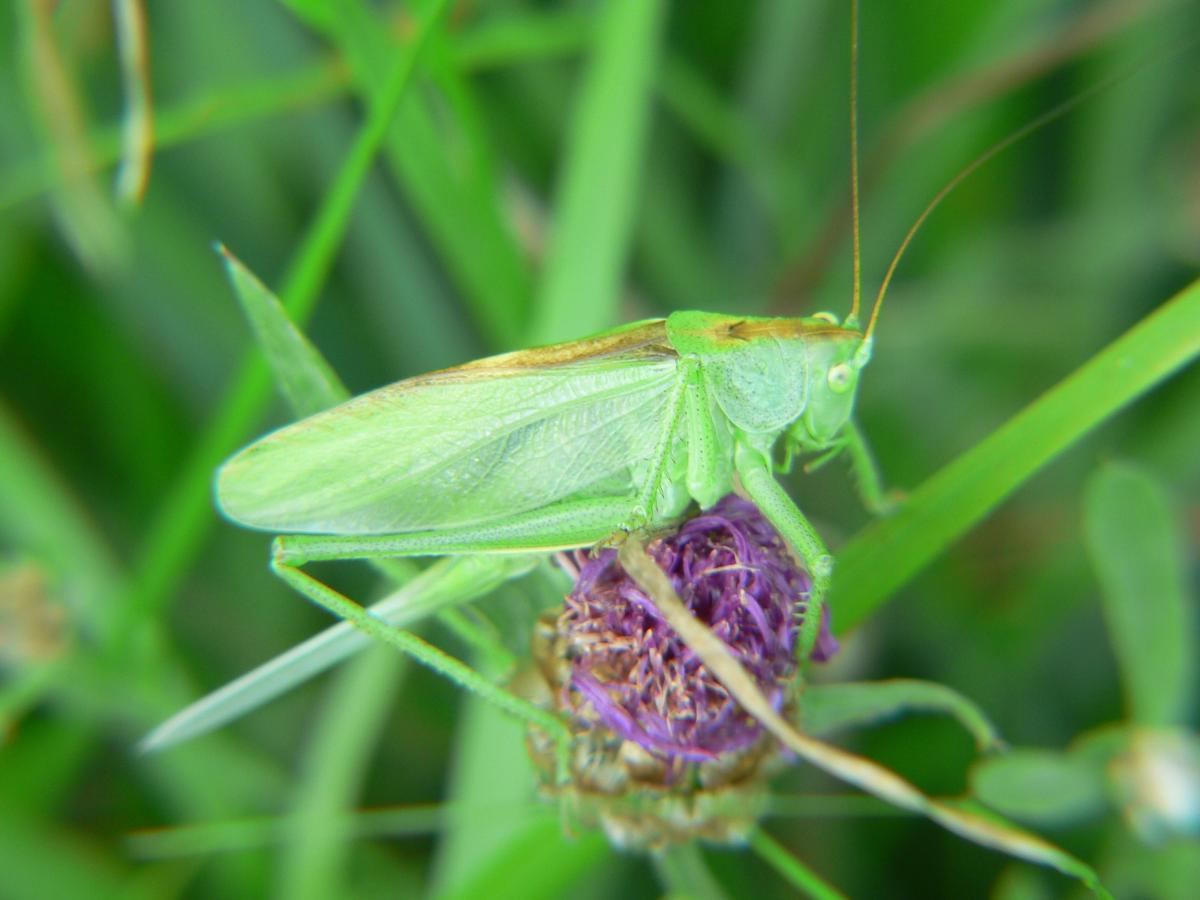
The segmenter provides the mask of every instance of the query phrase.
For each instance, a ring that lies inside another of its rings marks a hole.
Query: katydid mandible
[[[882,502],[878,476],[851,417],[860,372],[870,358],[871,334],[827,313],[805,318],[748,318],[680,311],[665,319],[634,323],[587,339],[496,356],[386,386],[270,434],[233,457],[219,471],[216,496],[225,515],[246,526],[291,534],[276,540],[276,568],[329,559],[559,550],[597,545],[622,532],[660,529],[681,515],[692,500],[706,509],[734,488],[734,478],[792,546],[810,573],[813,588],[798,651],[803,659],[815,638],[833,561],[814,528],[775,480],[774,472],[800,453],[849,451],[869,505]]]

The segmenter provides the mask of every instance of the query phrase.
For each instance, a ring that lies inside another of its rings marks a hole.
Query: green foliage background
[[[346,160],[395,65],[433,5],[322,0],[149,4],[149,60],[159,144],[143,204],[118,209],[110,187],[123,99],[109,3],[20,1],[0,8],[0,551],[7,566],[30,562],[46,577],[45,603],[66,610],[60,636],[32,654],[20,649],[26,614],[0,613],[0,896],[404,896],[419,893],[652,897],[689,876],[611,852],[595,835],[564,843],[558,821],[529,806],[519,734],[433,678],[378,652],[186,747],[141,757],[136,741],[163,717],[327,624],[268,575],[265,537],[219,522],[207,497],[212,468],[230,450],[284,419],[211,246],[219,238],[298,309],[315,304],[307,332],[356,391],[484,354],[683,308],[782,313],[848,308],[848,16],[838,2],[457,3],[434,29],[376,162],[357,192]],[[861,417],[891,484],[913,487],[962,453],[1184,286],[1200,265],[1200,108],[1194,4],[866,2],[862,15],[863,238],[868,299],[899,239],[931,195],[987,144],[1114,72],[1128,75],[976,173],[929,221],[897,275],[860,397]],[[978,701],[1013,745],[1064,748],[1078,733],[1125,716],[1119,675],[1084,542],[1083,483],[1103,460],[1134,459],[1164,487],[1194,559],[1200,494],[1200,373],[1193,366],[1071,448],[858,626],[823,679],[918,677],[942,681]],[[1015,867],[922,821],[856,810],[848,800],[771,821],[775,838],[850,896],[1058,896],[1066,881]],[[1182,896],[1200,875],[1194,844],[1145,851],[1112,813],[1046,834],[1143,896]],[[951,722],[917,716],[851,741],[933,794],[963,793],[974,747]],[[791,488],[835,549],[866,522],[841,465],[791,480]],[[400,810],[384,834],[344,843],[329,810],[438,804],[453,792],[462,805],[453,827],[426,809]],[[717,850],[706,861],[726,892],[789,896],[789,888],[749,851]],[[46,47],[56,48],[79,106],[79,145],[70,143]],[[841,789],[798,768],[778,780],[781,795]],[[294,830],[264,842],[260,818],[291,815]],[[78,155],[99,167],[92,183],[63,177]],[[371,597],[368,575],[333,571],[347,589]],[[166,831],[158,844],[130,834],[205,823],[206,834]],[[432,639],[461,654],[452,637],[431,629]]]

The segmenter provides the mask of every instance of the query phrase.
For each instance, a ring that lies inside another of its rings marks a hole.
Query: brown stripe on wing
[[[435,372],[418,378],[438,378],[459,373],[474,375],[553,367],[614,358],[637,359],[653,359],[676,358],[678,355],[668,342],[664,319],[655,319],[638,322],[587,338],[492,356]]]

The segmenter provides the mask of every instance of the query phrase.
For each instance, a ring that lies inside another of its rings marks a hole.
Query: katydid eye
[[[828,383],[831,390],[836,393],[842,393],[849,389],[852,379],[852,372],[850,366],[844,363],[841,363],[834,366],[829,370],[828,377]]]

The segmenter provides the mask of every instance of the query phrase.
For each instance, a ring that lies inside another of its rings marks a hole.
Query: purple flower
[[[577,553],[578,577],[556,627],[569,668],[561,687],[562,701],[584,724],[600,725],[670,764],[701,763],[748,748],[762,736],[762,727],[739,706],[693,652],[662,619],[652,601],[621,568],[612,549],[591,557]],[[795,640],[812,584],[778,534],[751,502],[730,494],[709,511],[685,522],[677,533],[650,543],[648,552],[669,576],[685,606],[727,644],[777,710],[784,708],[796,670]],[[825,661],[838,649],[825,620],[812,658]]]

